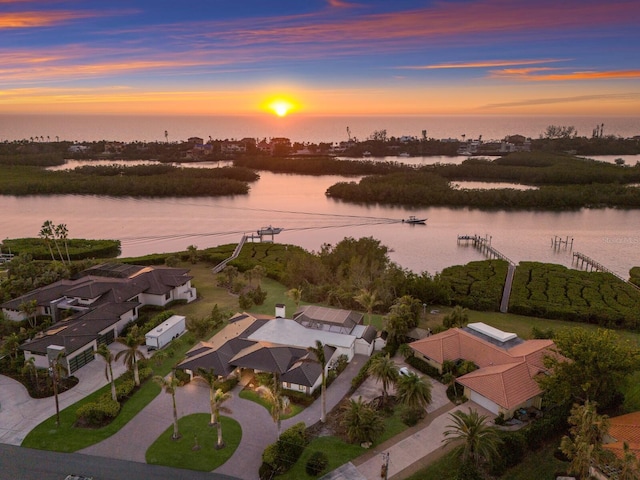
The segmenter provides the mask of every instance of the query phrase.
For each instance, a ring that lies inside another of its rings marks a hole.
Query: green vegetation
[[[639,327],[640,292],[611,274],[607,273],[578,271],[558,265],[533,262],[521,262],[516,271],[510,301],[510,311],[517,314],[597,324],[609,328],[620,328],[635,330]]]
[[[76,239],[68,239],[67,243],[69,256],[71,260],[79,260],[91,258],[101,259],[106,258],[113,258],[118,256],[120,252],[120,240],[98,240]],[[50,252],[45,242],[40,238],[19,238],[17,239],[5,239],[2,243],[2,247],[3,251],[10,250],[14,255],[25,254],[29,254],[35,260],[51,260]]]
[[[200,471],[211,471],[222,465],[232,456],[240,442],[242,435],[241,425],[233,419],[225,416],[221,417],[222,426],[224,433],[225,447],[221,449],[216,449],[216,429],[209,426],[209,415],[204,412],[183,417],[178,420],[178,425],[182,436],[176,440],[172,439],[173,426],[168,427],[148,449],[145,456],[146,463]]]
[[[249,170],[232,167],[213,169],[199,169],[181,168],[164,165],[145,165],[130,167],[117,166],[107,167],[84,167],[71,171],[48,171],[37,167],[19,166],[3,167],[3,174],[0,178],[0,195],[49,195],[72,194],[80,195],[109,193],[110,196],[158,197],[167,196],[217,196],[247,194],[249,190],[248,183],[258,179],[258,175]]]
[[[500,307],[508,265],[505,260],[487,260],[471,262],[465,265],[458,265],[445,268],[440,275],[441,280],[448,283],[451,289],[451,299],[454,304],[478,310],[498,311]]]
[[[254,390],[249,389],[245,389],[240,392],[239,396],[243,399],[252,401],[264,407],[267,411],[271,411],[271,405],[268,400]],[[305,407],[301,405],[293,402],[290,402],[288,406],[286,411],[280,416],[280,419],[283,420],[290,418],[296,415],[301,412]],[[286,390],[282,392],[285,397],[287,393]]]
[[[32,448],[64,452],[73,452],[97,443],[109,437],[118,431],[145,407],[152,400],[160,393],[160,386],[148,380],[140,389],[123,404],[117,417],[109,424],[101,428],[94,429],[76,428],[76,411],[85,404],[96,402],[104,395],[110,396],[110,385],[108,384],[60,412],[60,426],[56,428],[56,420],[55,415],[46,420],[31,431],[24,439],[22,446]],[[176,346],[172,356],[168,357],[159,365],[154,365],[154,372],[159,375],[165,375],[170,372],[175,364],[192,345],[180,338],[174,342]]]
[[[605,206],[631,208],[640,208],[640,189],[625,186],[640,181],[640,165],[629,167],[553,154],[533,153],[517,153],[493,160],[469,159],[458,165],[431,165],[409,172],[403,171],[365,177],[358,182],[340,182],[327,189],[327,196],[351,202],[397,204],[417,206],[465,206],[495,209],[530,208],[555,210]],[[525,190],[505,189],[474,190],[456,189],[449,182],[454,180],[461,180],[513,182],[539,186],[538,189]]]

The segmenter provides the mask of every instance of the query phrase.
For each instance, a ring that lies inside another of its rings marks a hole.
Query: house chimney
[[[285,318],[286,312],[286,308],[284,304],[276,304],[275,307],[275,314],[276,318]]]

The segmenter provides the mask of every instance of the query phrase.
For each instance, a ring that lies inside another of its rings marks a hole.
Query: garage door
[[[494,402],[476,392],[471,391],[470,400],[476,403],[482,407],[497,415],[499,414],[499,406]]]

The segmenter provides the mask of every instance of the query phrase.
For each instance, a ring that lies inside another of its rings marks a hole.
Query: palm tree
[[[636,456],[630,449],[628,442],[624,441],[623,444],[623,456],[620,462],[620,469],[619,480],[637,480],[639,477],[638,460]]]
[[[43,239],[50,252],[51,257],[55,262],[55,257],[53,251],[51,247],[51,241],[53,237],[53,222],[47,219],[43,224],[39,232],[38,236]]]
[[[18,358],[19,347],[21,343],[20,338],[17,333],[13,332],[6,337],[3,345],[2,346],[2,351],[8,354],[15,362]]]
[[[23,375],[32,375],[34,379],[34,384],[36,391],[39,391],[39,383],[38,370],[35,364],[35,357],[30,357],[29,359],[25,359],[24,364],[22,370]]]
[[[460,456],[462,465],[469,465],[478,469],[482,461],[490,463],[498,456],[498,446],[502,443],[495,428],[486,424],[487,416],[479,414],[477,410],[470,409],[469,413],[458,410],[450,414],[453,423],[446,426],[444,444],[448,445],[452,443],[463,442],[455,450],[456,454]]]
[[[166,393],[171,395],[172,399],[173,415],[173,433],[171,438],[175,440],[179,439],[181,436],[178,429],[178,421],[176,403],[175,396],[177,387],[180,386],[180,381],[174,376],[169,375],[167,378],[157,375],[152,378]]]
[[[372,358],[367,372],[382,382],[383,390],[383,402],[385,405],[388,395],[388,387],[397,381],[399,375],[397,366],[391,358],[389,354],[385,355],[386,356],[379,355]]]
[[[608,431],[609,423],[607,416],[598,415],[595,402],[586,401],[583,405],[576,404],[571,410],[571,414],[568,421],[571,426],[570,431],[570,436],[564,436],[561,441],[560,449],[571,461],[570,471],[583,478],[588,478],[590,467],[593,461],[597,461],[601,451],[603,440]]]
[[[123,357],[123,361],[129,370],[133,370],[134,374],[134,381],[136,386],[140,386],[139,372],[138,367],[138,359],[144,359],[145,357],[143,353],[139,348],[146,339],[139,333],[137,325],[134,325],[126,336],[127,337],[120,337],[116,340],[127,348],[117,353],[115,357],[116,361]]]
[[[359,396],[358,400],[350,399],[348,403],[342,407],[340,424],[345,430],[349,442],[354,443],[373,442],[384,430],[384,424],[382,419],[378,413],[371,406],[367,404]]]
[[[354,300],[363,307],[367,311],[368,317],[368,325],[371,325],[371,319],[374,308],[382,303],[377,297],[377,292],[375,291],[372,292],[368,290],[363,288],[358,295],[354,297]]]
[[[408,407],[418,409],[418,408],[425,409],[431,403],[432,397],[432,386],[429,381],[413,373],[412,374],[400,376],[396,383],[396,397],[400,403]]]
[[[457,392],[456,383],[456,376],[450,371],[444,374],[443,373],[442,379],[443,383],[447,385],[449,387],[453,387],[453,391],[456,398],[458,396]]]
[[[289,404],[289,399],[281,394],[280,381],[279,383],[278,374],[274,371],[273,378],[273,383],[271,387],[267,387],[263,394],[264,398],[270,405],[270,414],[276,425],[278,436],[280,435],[281,429],[281,416],[286,410]]]
[[[324,346],[320,340],[316,340],[316,347],[307,347],[307,351],[316,358],[306,357],[303,361],[315,363],[321,367],[321,374],[322,378],[321,383],[321,415],[320,420],[323,424],[326,420],[326,371],[327,361],[324,349]]]
[[[228,408],[222,406],[223,403],[231,398],[232,396],[230,393],[226,392],[219,388],[215,391],[211,400],[217,420],[216,424],[217,434],[217,440],[216,449],[222,449],[225,445],[223,441],[222,432],[222,422],[220,416],[220,411],[223,411],[227,413],[232,413]]]
[[[33,300],[22,302],[19,306],[19,311],[25,315],[31,328],[36,328],[36,316],[38,305],[37,300],[33,299]]]
[[[58,393],[58,382],[60,377],[65,374],[67,370],[62,361],[66,354],[65,350],[61,350],[56,357],[52,360],[50,360],[52,379],[53,388],[55,401],[56,415],[56,426],[60,426],[60,415]]]
[[[105,369],[105,373],[106,379],[110,382],[111,386],[111,396],[113,401],[117,401],[117,395],[114,376],[112,366],[114,360],[114,356],[108,347],[104,343],[97,349],[96,354],[100,355],[106,362]]]
[[[69,254],[68,243],[68,230],[66,224],[59,224],[54,228],[55,235],[59,238],[63,240],[63,242],[68,263],[71,263]]]
[[[453,308],[453,309],[443,320],[443,325],[448,328],[459,327],[463,327],[467,325],[469,319],[468,316],[468,309],[458,305]]]
[[[293,288],[287,291],[286,295],[293,300],[296,306],[296,311],[299,307],[299,305],[301,301],[303,291],[301,287],[297,288]]]

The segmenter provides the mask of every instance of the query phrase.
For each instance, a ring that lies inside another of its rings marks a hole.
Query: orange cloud
[[[563,59],[540,59],[538,60],[493,60],[485,61],[463,62],[444,63],[431,65],[417,66],[410,66],[398,67],[402,69],[420,70],[441,69],[453,69],[476,68],[486,68],[506,66],[531,65],[567,61]]]
[[[479,110],[483,110],[501,108],[548,105],[570,103],[593,102],[619,102],[640,101],[640,93],[614,93],[612,94],[598,94],[574,96],[530,99],[510,102],[505,102],[489,104],[479,107]]]
[[[640,70],[602,71],[588,71],[564,73],[544,74],[539,74],[539,72],[547,70],[542,68],[534,69],[510,69],[500,70],[492,72],[492,77],[497,78],[511,78],[530,81],[563,81],[584,80],[615,79],[640,78]]]
[[[44,27],[68,22],[74,20],[89,18],[98,16],[98,14],[93,12],[67,11],[28,11],[26,12],[10,12],[0,13],[0,29]]]

